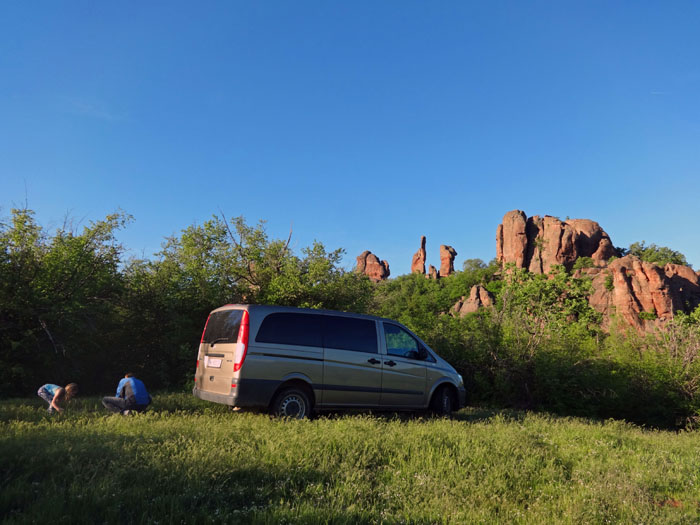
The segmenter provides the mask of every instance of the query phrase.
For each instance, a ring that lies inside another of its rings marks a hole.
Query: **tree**
[[[341,250],[329,251],[319,242],[301,250],[302,256],[296,256],[290,246],[291,235],[287,240],[269,238],[263,220],[251,227],[242,216],[228,221],[223,217],[214,216],[203,224],[189,226],[177,237],[169,237],[157,261],[131,261],[124,273],[127,284],[123,304],[123,316],[133,335],[124,341],[122,355],[132,363],[140,363],[156,384],[171,386],[184,383],[191,372],[197,345],[209,311],[228,303],[271,304],[365,312],[372,300],[372,283],[365,277],[340,268]]]
[[[646,246],[645,241],[641,241],[641,243],[637,242],[631,244],[627,250],[623,250],[623,255],[633,255],[638,257],[644,261],[653,263],[662,266],[668,263],[683,265],[688,265],[685,255],[668,247],[653,244]]]
[[[26,209],[13,209],[10,223],[0,225],[0,363],[0,389],[6,392],[22,392],[45,380],[64,381],[80,373],[84,368],[101,369],[103,355],[108,355],[101,346],[105,334],[110,332],[114,309],[122,289],[119,267],[122,249],[113,235],[131,219],[121,211],[108,216],[104,220],[91,223],[78,233],[64,226],[49,237],[35,221],[33,211]]]
[[[527,354],[531,355],[545,337],[551,336],[555,337],[577,325],[583,329],[597,330],[597,326],[600,322],[600,314],[593,310],[588,301],[588,297],[592,291],[592,285],[589,278],[576,278],[569,274],[563,266],[554,266],[548,274],[535,274],[522,269],[515,268],[511,266],[505,271],[504,284],[496,303],[504,324],[508,325],[512,338],[522,343]]]

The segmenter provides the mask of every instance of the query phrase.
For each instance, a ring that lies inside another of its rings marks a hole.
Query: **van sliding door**
[[[382,378],[381,361],[378,351],[378,342],[376,322],[371,320],[337,316],[323,316],[324,356],[323,405],[330,406],[347,406],[370,407],[379,405]]]

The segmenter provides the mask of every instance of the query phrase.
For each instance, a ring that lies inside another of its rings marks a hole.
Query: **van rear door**
[[[214,393],[228,395],[230,391],[234,368],[234,357],[239,333],[244,311],[239,309],[217,310],[210,315],[205,328],[200,345],[198,369],[196,382],[199,389]]]

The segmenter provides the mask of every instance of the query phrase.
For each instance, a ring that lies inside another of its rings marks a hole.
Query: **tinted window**
[[[387,353],[390,355],[419,359],[419,348],[418,343],[407,331],[396,325],[384,323],[384,330],[387,349]]]
[[[218,312],[211,314],[207,323],[203,339],[204,343],[223,342],[235,343],[237,340],[242,317],[243,315],[243,310],[228,310]]]
[[[341,349],[361,352],[378,353],[376,327],[376,323],[370,320],[331,316],[324,316],[324,347],[329,348]]]
[[[269,315],[264,319],[256,337],[256,342],[320,347],[322,346],[320,316],[311,314],[279,313],[274,313]]]

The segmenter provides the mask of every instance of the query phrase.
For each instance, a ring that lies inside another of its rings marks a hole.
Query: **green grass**
[[[280,421],[263,414],[234,413],[221,406],[200,401],[187,394],[158,395],[150,412],[133,416],[107,415],[96,399],[75,399],[64,414],[48,417],[40,399],[0,401],[0,519],[6,523],[212,523],[573,523],[698,523],[700,519],[700,432],[647,431],[621,422],[596,422],[538,414],[466,409],[451,420],[369,415],[339,415],[307,421]]]

